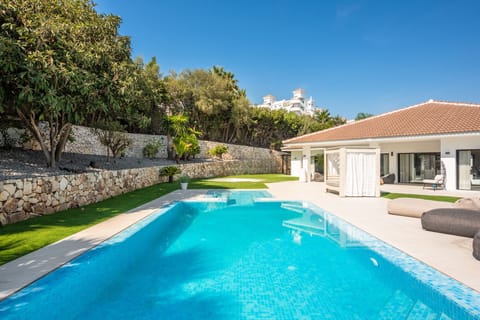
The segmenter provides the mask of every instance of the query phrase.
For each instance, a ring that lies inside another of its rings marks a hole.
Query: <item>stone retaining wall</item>
[[[159,177],[159,167],[150,167],[111,171],[102,171],[70,175],[65,175],[0,181],[0,224],[3,225],[24,220],[37,215],[49,214],[67,209],[101,201],[110,197],[166,181],[167,177]],[[200,178],[241,174],[266,173],[279,173],[281,169],[281,164],[278,157],[271,156],[269,160],[265,159],[234,160],[228,161],[212,161],[200,163],[181,164],[182,173],[192,178]]]
[[[196,158],[203,159],[210,158],[207,151],[217,145],[224,145],[228,147],[228,153],[223,155],[223,159],[229,160],[236,159],[271,159],[271,151],[268,149],[248,146],[223,143],[203,140],[199,140],[200,150],[200,154],[196,155]],[[72,126],[72,133],[73,141],[67,141],[64,152],[99,155],[107,155],[107,148],[101,144],[98,138],[90,128],[82,126]],[[163,135],[153,135],[128,133],[129,138],[132,140],[132,144],[125,150],[125,156],[143,158],[143,148],[150,142],[157,140],[161,140],[161,146],[159,151],[156,156],[158,158],[167,158],[167,137]],[[27,149],[40,150],[40,147],[36,141],[32,140],[22,145],[19,142],[24,130],[14,128],[10,128],[8,132],[13,139],[17,142],[15,146],[23,147]],[[4,144],[0,135],[0,145]]]

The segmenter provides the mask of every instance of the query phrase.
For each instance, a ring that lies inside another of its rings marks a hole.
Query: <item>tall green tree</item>
[[[124,103],[125,80],[128,76],[131,63],[129,38],[120,36],[118,32],[120,21],[118,16],[98,14],[92,2],[87,0],[66,0],[62,1],[40,0],[3,0],[0,4],[0,69],[2,73],[0,84],[1,111],[5,114],[16,114],[22,121],[26,128],[39,143],[49,166],[55,166],[59,160],[71,131],[72,124],[81,123],[88,116],[96,115],[97,119],[119,112]],[[47,124],[46,132],[39,127],[40,120]]]
[[[356,121],[368,118],[373,116],[374,115],[366,112],[360,112],[356,115],[355,120]]]

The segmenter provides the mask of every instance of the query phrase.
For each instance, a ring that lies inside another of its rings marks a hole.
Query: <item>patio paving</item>
[[[434,190],[428,186],[424,188],[422,184],[385,184],[380,186],[381,192],[400,193],[416,194],[431,195],[452,196],[457,197],[480,197],[480,191],[460,190],[451,191],[440,189]]]

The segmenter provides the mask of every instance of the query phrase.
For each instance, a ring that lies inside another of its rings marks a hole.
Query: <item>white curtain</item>
[[[402,183],[408,183],[414,181],[415,177],[414,155],[415,154],[400,154],[400,171],[399,182]]]
[[[358,152],[348,152],[346,156],[346,173],[345,196],[376,196],[377,178],[376,153]]]
[[[338,167],[340,166],[339,161],[339,153],[337,152],[333,153],[331,153],[327,154],[327,172],[328,176],[338,176],[340,168]]]
[[[458,180],[459,178],[459,189],[464,190],[470,190],[471,188],[471,152],[469,151],[459,151],[459,161],[458,165],[459,167],[458,171],[459,175]]]

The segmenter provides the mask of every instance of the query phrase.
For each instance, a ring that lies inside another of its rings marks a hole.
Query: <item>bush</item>
[[[150,159],[155,158],[155,157],[159,150],[162,145],[161,141],[159,140],[152,140],[148,144],[147,143],[143,149],[143,156]]]
[[[159,174],[161,176],[168,176],[169,179],[168,180],[169,183],[173,183],[173,177],[175,174],[179,174],[181,173],[181,169],[179,167],[175,166],[167,166],[160,169]]]
[[[187,183],[191,181],[189,180],[191,180],[189,176],[185,175],[183,175],[177,180],[181,183]]]
[[[93,129],[93,133],[97,136],[101,144],[107,147],[107,160],[109,160],[111,151],[115,159],[116,158],[123,153],[124,153],[127,147],[131,145],[132,141],[128,136],[123,127],[120,123],[116,121],[110,122],[97,123]]]
[[[208,154],[209,154],[214,157],[220,158],[221,159],[223,155],[224,154],[228,152],[228,147],[224,145],[218,145],[208,150]]]
[[[8,132],[8,127],[4,126],[0,126],[0,134],[2,138],[1,137],[2,144],[0,145],[6,149],[12,149],[15,145],[15,141],[10,135]]]

